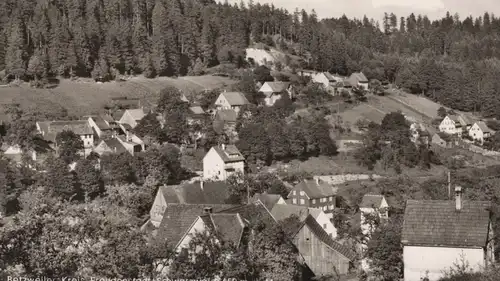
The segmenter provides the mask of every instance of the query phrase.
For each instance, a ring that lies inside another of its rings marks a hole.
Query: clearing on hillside
[[[183,91],[197,92],[206,89],[212,89],[235,83],[235,81],[225,77],[209,76],[195,76],[191,77],[181,77],[177,78],[161,77],[153,79],[149,79],[142,77],[134,77],[122,82],[115,82],[97,83],[90,79],[68,80],[61,80],[57,87],[50,89],[35,89],[24,83],[19,86],[7,86],[0,88],[0,104],[5,104],[18,103],[23,108],[41,107],[50,109],[53,106],[62,106],[68,109],[68,112],[73,115],[79,116],[96,113],[101,110],[106,103],[113,97],[120,97],[139,98],[147,102],[156,102],[159,91],[167,86],[173,86]]]

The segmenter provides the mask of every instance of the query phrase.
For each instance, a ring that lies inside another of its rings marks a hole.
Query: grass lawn
[[[126,81],[120,82],[95,83],[90,79],[79,79],[74,81],[65,79],[60,81],[59,85],[51,89],[36,89],[32,88],[26,83],[19,86],[0,87],[0,104],[19,103],[23,108],[38,107],[47,107],[48,111],[52,106],[62,106],[68,109],[68,113],[80,116],[95,113],[101,109],[113,97],[120,97],[124,96],[134,98],[140,98],[145,101],[150,102],[156,102],[159,90],[167,86],[173,86],[185,91],[201,91],[205,89],[211,89],[234,83],[235,81],[224,77],[206,76],[201,76],[197,77],[182,77],[176,78],[162,77],[153,79],[149,79],[142,77],[134,77]]]

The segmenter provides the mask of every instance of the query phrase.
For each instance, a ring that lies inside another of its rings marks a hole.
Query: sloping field
[[[152,79],[148,79],[141,77],[135,77],[123,82],[108,82],[99,84],[89,80],[82,79],[79,81],[61,80],[59,85],[52,89],[36,89],[32,88],[26,83],[19,86],[10,86],[0,88],[0,104],[19,103],[23,108],[34,107],[49,107],[58,105],[67,108],[70,113],[79,116],[94,113],[101,109],[112,97],[120,97],[124,96],[133,98],[139,98],[149,102],[155,102],[159,91],[166,86],[173,86],[185,91],[192,91],[197,92],[206,89],[211,89],[234,83],[235,81],[224,77],[208,76],[198,76],[196,77],[187,77],[173,78],[163,77]]]
[[[352,127],[359,119],[366,119],[380,124],[382,120],[386,113],[377,109],[377,108],[370,105],[366,103],[361,103],[353,108],[340,113],[341,116],[344,122],[349,122]]]
[[[441,105],[426,98],[396,90],[392,90],[391,95],[385,96],[387,97],[401,103],[426,116],[430,118],[437,118],[437,110],[443,105]]]

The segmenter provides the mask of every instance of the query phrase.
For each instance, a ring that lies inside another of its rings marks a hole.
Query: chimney
[[[225,144],[221,144],[221,149],[224,151],[226,147]]]
[[[462,188],[460,186],[456,186],[455,189],[455,196],[456,210],[459,211],[462,209]]]
[[[200,187],[203,192],[204,184],[203,180],[202,179],[200,182]]]
[[[212,207],[205,207],[204,210],[204,214],[211,214],[212,212]]]
[[[319,181],[320,181],[319,177],[316,177],[315,180],[316,181],[316,185],[319,185]]]

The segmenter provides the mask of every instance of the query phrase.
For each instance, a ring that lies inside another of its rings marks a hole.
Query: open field
[[[429,118],[437,118],[437,110],[443,106],[439,104],[424,97],[419,96],[411,94],[398,90],[391,90],[391,95],[385,96],[408,106],[409,107],[423,115],[427,116]]]
[[[99,110],[113,97],[120,97],[124,96],[132,98],[140,98],[145,101],[150,102],[155,102],[159,91],[166,86],[173,86],[185,91],[200,91],[206,89],[211,89],[234,83],[234,81],[224,77],[210,76],[199,76],[195,77],[184,77],[174,78],[162,77],[153,79],[149,79],[141,77],[134,77],[126,81],[118,82],[96,83],[89,79],[67,80],[61,80],[57,87],[50,89],[36,89],[32,88],[26,83],[16,86],[8,86],[0,88],[0,104],[19,103],[23,108],[34,107],[41,107],[62,106],[68,109],[68,113],[79,116],[94,113]]]

